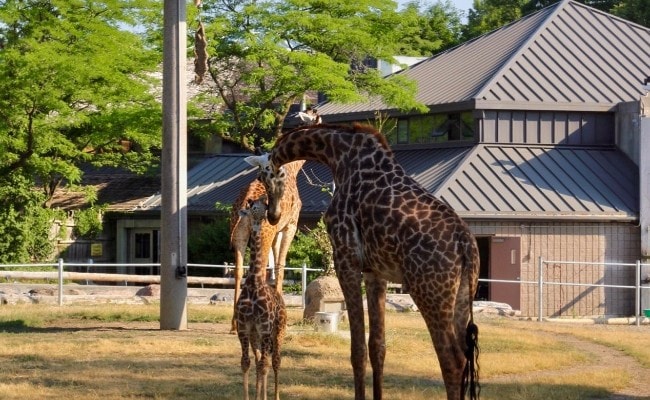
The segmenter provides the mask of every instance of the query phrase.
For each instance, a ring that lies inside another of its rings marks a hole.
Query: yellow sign
[[[101,243],[94,243],[92,244],[91,245],[91,257],[101,257],[103,253],[103,248]]]

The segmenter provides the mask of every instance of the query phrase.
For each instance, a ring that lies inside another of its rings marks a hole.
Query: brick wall
[[[521,243],[521,281],[538,281],[538,262],[540,255],[545,260],[593,263],[635,263],[640,257],[640,232],[637,226],[621,223],[583,223],[561,222],[550,223],[534,222],[469,222],[476,237],[495,236],[520,237]],[[634,289],[544,285],[544,302],[543,307],[545,316],[561,316],[634,315]],[[590,265],[582,264],[570,265],[558,263],[545,265],[543,276],[544,282],[578,282],[586,284],[623,285],[635,285],[635,271],[634,267]],[[520,308],[523,316],[536,316],[538,308],[537,284],[520,284],[521,303]]]

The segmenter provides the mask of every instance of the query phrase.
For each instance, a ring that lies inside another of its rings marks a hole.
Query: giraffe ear
[[[253,166],[257,166],[258,167],[263,168],[269,164],[269,155],[270,154],[266,153],[261,155],[255,156],[249,156],[245,158],[244,157],[244,161]]]

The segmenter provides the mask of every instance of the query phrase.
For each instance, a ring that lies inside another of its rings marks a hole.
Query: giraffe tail
[[[480,350],[478,343],[478,326],[474,323],[473,316],[473,300],[476,290],[475,274],[479,272],[476,266],[476,273],[474,263],[478,262],[478,254],[474,254],[477,250],[474,239],[466,238],[464,241],[464,265],[464,275],[467,280],[469,296],[469,320],[466,331],[466,348],[465,352],[466,362],[465,368],[463,372],[462,389],[462,398],[468,393],[471,400],[479,399],[480,395],[479,372],[479,366],[478,359]]]

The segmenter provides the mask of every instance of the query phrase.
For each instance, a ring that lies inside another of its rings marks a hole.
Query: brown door
[[[492,237],[490,249],[489,275],[489,279],[493,280],[514,281],[520,281],[521,268],[520,237]],[[489,288],[489,300],[508,304],[515,310],[520,310],[520,284],[508,282],[490,282]]]

